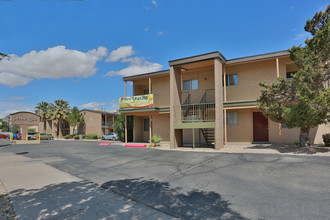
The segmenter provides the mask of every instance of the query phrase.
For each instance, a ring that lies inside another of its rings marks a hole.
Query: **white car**
[[[100,138],[103,140],[113,140],[113,141],[118,139],[118,137],[117,133],[113,132],[106,135],[104,135]]]

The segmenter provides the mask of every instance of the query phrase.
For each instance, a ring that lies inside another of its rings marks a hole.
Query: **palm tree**
[[[68,102],[63,100],[64,99],[59,99],[54,101],[55,105],[53,106],[51,116],[53,120],[57,120],[58,121],[59,129],[59,138],[61,138],[63,137],[62,130],[62,121],[67,118],[70,111],[69,108],[69,104]]]
[[[77,107],[73,107],[69,114],[68,113],[68,118],[67,118],[69,125],[74,127],[73,129],[73,133],[74,135],[74,131],[77,127],[78,126],[84,122],[84,117],[82,113],[80,113],[79,109]]]
[[[35,108],[37,109],[35,111],[36,113],[44,123],[44,131],[46,134],[46,121],[49,117],[50,119],[51,109],[51,104],[47,102],[46,102],[42,101],[44,102],[39,102]]]

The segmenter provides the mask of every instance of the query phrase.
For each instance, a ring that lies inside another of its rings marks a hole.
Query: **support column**
[[[223,98],[222,79],[223,79],[222,74],[222,64],[220,60],[221,59],[214,59],[214,70],[215,90],[215,140],[215,149],[218,150],[224,147],[223,144],[224,140],[223,139]]]
[[[125,98],[127,95],[127,82],[125,80]]]
[[[152,137],[152,121],[151,123],[152,117],[150,113],[149,116],[149,141],[151,145],[152,143],[152,139],[151,141]]]
[[[224,87],[223,94],[224,98],[223,99],[225,103],[227,101],[226,96],[226,68],[224,65],[223,70],[224,70],[223,77],[223,86],[224,84],[223,89]]]
[[[127,115],[125,115],[125,143],[127,143]]]
[[[181,121],[181,90],[182,92],[181,83],[182,85],[181,78],[181,68],[172,66],[170,68],[170,148],[175,148],[181,145],[182,145],[182,130],[175,130],[174,127],[175,123],[180,123]]]
[[[23,126],[20,126],[22,135],[22,140],[27,140],[28,128],[29,127],[25,125],[21,125]]]
[[[226,109],[224,109],[224,137],[225,135],[224,139],[224,143],[226,146],[227,142],[227,117],[226,113],[227,113]]]
[[[278,140],[279,144],[282,144],[282,134],[281,127],[281,123],[279,123],[278,126]],[[280,75],[279,66],[279,58],[276,58],[276,69],[277,79]]]
[[[148,82],[149,86],[149,94],[153,93],[152,92],[152,88],[151,79],[149,76],[149,84]]]

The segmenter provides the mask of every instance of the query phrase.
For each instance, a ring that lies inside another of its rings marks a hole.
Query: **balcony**
[[[255,100],[261,95],[261,91],[263,88],[256,83],[257,84],[247,84],[243,85],[227,86],[226,89],[226,102],[243,101],[250,101]],[[276,81],[274,80],[270,80],[266,81],[263,82],[267,83],[271,83]]]
[[[113,122],[107,122],[107,123],[103,121],[102,120],[102,125],[101,123],[102,127],[109,128],[113,128]]]

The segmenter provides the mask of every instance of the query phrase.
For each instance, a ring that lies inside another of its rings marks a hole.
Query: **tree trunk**
[[[62,129],[62,120],[60,119],[58,120],[59,124],[59,134],[58,138],[63,138]]]
[[[46,131],[46,119],[44,119],[44,133],[48,133]]]
[[[300,131],[299,142],[299,146],[302,147],[308,147],[309,145],[309,134],[310,128],[301,128]]]

